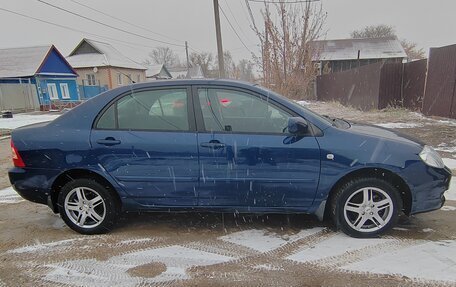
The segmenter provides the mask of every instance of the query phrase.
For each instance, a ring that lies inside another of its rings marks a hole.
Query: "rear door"
[[[95,124],[91,134],[91,142],[93,149],[93,156],[102,167],[122,186],[129,195],[141,204],[152,206],[194,206],[197,202],[197,189],[199,168],[198,161],[197,138],[195,128],[195,124],[189,87],[175,87],[173,88],[133,91],[121,97],[105,109]]]
[[[319,179],[320,165],[320,153],[318,144],[313,134],[297,137],[288,134],[286,130],[288,119],[296,114],[272,102],[266,97],[249,91],[229,88],[198,87],[194,89],[198,131],[200,171],[199,205],[258,207],[303,207],[310,206],[314,199]]]

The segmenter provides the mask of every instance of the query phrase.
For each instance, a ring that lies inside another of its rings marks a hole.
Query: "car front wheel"
[[[98,234],[105,233],[111,230],[115,223],[118,210],[115,198],[109,190],[94,180],[86,179],[76,179],[63,186],[58,198],[59,211],[62,218],[71,229],[83,234]]]
[[[396,188],[386,181],[375,178],[360,178],[348,182],[341,187],[333,198],[332,203],[332,212],[333,218],[337,226],[345,233],[351,236],[364,238],[377,236],[392,228],[396,223],[400,212],[402,208],[402,202],[399,193]]]

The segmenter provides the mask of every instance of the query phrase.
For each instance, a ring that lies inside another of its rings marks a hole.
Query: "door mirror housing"
[[[309,133],[308,132],[309,128],[308,124],[306,120],[300,117],[290,117],[288,121],[288,126],[287,128],[289,133],[296,135],[297,134],[301,135]]]

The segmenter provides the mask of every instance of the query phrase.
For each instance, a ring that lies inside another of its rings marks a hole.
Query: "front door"
[[[178,88],[147,90],[132,92],[123,96],[110,105],[99,118],[91,134],[91,140],[93,155],[106,171],[125,189],[126,193],[141,204],[151,206],[194,206],[197,202],[197,191],[199,167],[198,160],[197,139],[191,101],[188,88]]]
[[[195,90],[195,101],[199,126],[198,143],[200,166],[200,176],[199,205],[232,206],[238,206],[246,208],[285,207],[303,207],[310,206],[314,199],[319,179],[320,165],[320,153],[317,141],[311,134],[299,137],[295,137],[287,133],[286,129],[289,118],[295,115],[290,111],[271,102],[266,97],[243,90],[236,90],[201,87]]]

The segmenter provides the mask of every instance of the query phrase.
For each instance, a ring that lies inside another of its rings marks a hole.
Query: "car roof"
[[[138,88],[149,87],[162,86],[185,85],[226,85],[230,86],[249,87],[256,87],[259,85],[239,80],[221,79],[208,79],[187,79],[155,80],[146,82],[131,84],[130,87],[133,88]]]

